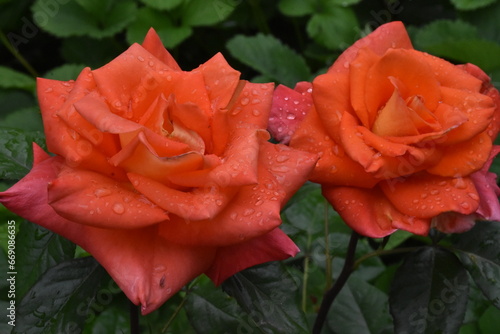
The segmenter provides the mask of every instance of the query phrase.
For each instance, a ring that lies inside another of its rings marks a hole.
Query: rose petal
[[[130,180],[136,189],[157,205],[167,211],[183,218],[188,222],[215,218],[225,207],[235,195],[235,189],[227,188],[228,189],[212,188],[197,188],[190,192],[179,191],[154,180],[139,174],[130,173],[128,175]],[[186,231],[190,231],[190,227],[185,227]]]
[[[365,127],[371,128],[377,115],[369,113],[365,99],[366,97],[366,90],[372,87],[366,84],[367,76],[370,69],[381,57],[369,48],[361,48],[359,51],[355,59],[349,64],[350,100],[352,106],[358,118]]]
[[[38,157],[37,162],[29,174],[7,191],[0,193],[0,201],[10,210],[31,221],[35,221],[40,225],[74,242],[93,255],[96,259],[108,272],[132,302],[136,304],[142,304],[142,310],[143,314],[149,313],[160,306],[188,282],[208,269],[213,261],[215,254],[215,248],[199,247],[187,247],[170,243],[158,236],[157,226],[128,230],[122,230],[97,228],[72,222],[56,214],[52,207],[48,205],[47,186],[50,181],[57,177],[62,161],[59,157],[49,157],[35,147],[35,152]]]
[[[490,97],[476,92],[468,92],[446,87],[441,87],[443,103],[448,105],[454,108],[454,113],[458,113],[466,117],[468,121],[456,127],[446,134],[445,143],[449,145],[464,141],[472,138],[487,128],[492,120],[496,107]]]
[[[238,193],[228,201],[223,201],[218,205],[217,200],[222,196],[221,192],[230,190],[220,189],[216,196],[204,195],[198,195],[196,201],[180,202],[183,198],[178,196],[177,204],[171,206],[184,205],[176,210],[180,216],[172,216],[169,224],[161,224],[160,233],[165,239],[185,244],[215,246],[224,246],[239,243],[256,237],[268,232],[281,224],[280,211],[282,202],[286,194],[281,189],[274,177],[264,169],[259,168],[259,184],[240,187]],[[194,218],[203,218],[202,213],[205,213],[206,220],[190,221]],[[209,209],[217,211],[217,215],[210,216]],[[206,203],[200,202],[206,199],[202,196],[208,198]],[[212,202],[211,197],[216,197]],[[202,212],[194,212],[200,210]]]
[[[450,234],[453,233],[463,233],[471,229],[475,224],[476,219],[478,218],[476,214],[464,215],[453,212],[445,212],[432,219],[432,226],[441,232]]]
[[[366,90],[366,94],[364,98],[369,115],[376,115],[389,99],[394,90],[394,86],[390,79],[392,77],[401,80],[405,87],[404,100],[412,96],[422,96],[424,99],[423,103],[428,110],[435,110],[441,99],[439,81],[432,75],[428,73],[433,73],[430,66],[424,60],[421,52],[415,50],[397,49],[389,49],[385,55],[378,60],[369,70],[366,77],[365,84],[370,86]],[[373,85],[374,81],[378,84]]]
[[[316,112],[314,108],[306,115],[304,120],[293,136],[290,142],[291,147],[317,154],[320,157],[315,168],[309,177],[311,181],[323,184],[336,185],[338,184],[372,188],[378,181],[376,178],[366,172],[362,166],[347,156],[342,146],[334,142],[328,135],[321,120]]]
[[[365,236],[376,238],[384,237],[392,233],[397,229],[403,229],[416,234],[425,235],[429,232],[430,221],[406,215],[397,210],[378,188],[370,189],[366,189],[343,187],[328,187],[322,186],[323,194],[348,225],[357,232]]]
[[[253,125],[257,128],[262,129],[266,129],[268,124],[270,110],[272,102],[273,90],[274,84],[259,84],[246,82],[238,96],[236,97],[235,101],[228,106],[228,115],[230,123],[234,126],[240,124]]]
[[[458,65],[458,67],[482,81],[482,86],[480,92],[485,95],[489,96],[493,101],[496,106],[496,109],[491,122],[488,127],[487,132],[493,140],[497,137],[497,135],[500,130],[500,94],[498,90],[491,84],[491,80],[489,76],[477,66],[472,64],[466,64],[464,65]]]
[[[360,49],[368,48],[381,57],[387,50],[395,48],[406,49],[413,49],[412,43],[402,22],[394,21],[380,26],[368,35],[362,38],[357,41],[340,55],[328,72],[338,72],[347,71],[349,66],[345,66],[345,64],[349,64],[357,55]]]
[[[294,256],[300,251],[294,243],[287,235],[278,228],[276,228],[268,233],[250,240],[244,242],[229,246],[218,248],[215,260],[211,267],[204,273],[214,281],[215,285],[219,285],[225,280],[236,273],[252,266],[267,262],[283,260]]]
[[[181,69],[175,60],[171,55],[165,48],[160,38],[154,29],[150,28],[148,32],[143,41],[142,46],[153,55],[161,61],[171,69],[175,71],[181,71]]]
[[[480,203],[477,212],[480,215],[484,218],[490,220],[500,221],[500,205],[498,198],[500,195],[500,189],[497,183],[497,174],[488,171],[494,159],[500,152],[500,146],[494,146],[492,150],[489,158],[485,165],[479,171],[474,173],[470,176],[478,192],[480,199]]]
[[[412,175],[406,178],[400,178],[381,182],[380,186],[386,196],[396,208],[406,215],[415,216],[421,218],[431,218],[436,216],[443,212],[452,211],[464,214],[469,214],[475,212],[479,204],[479,197],[472,181],[466,177],[451,178],[436,176],[424,172]]]
[[[103,228],[116,228],[125,229],[142,227],[162,222],[169,219],[167,213],[154,205],[143,196],[133,191],[129,184],[116,181],[97,173],[83,170],[66,169],[50,182],[48,189],[48,202],[60,216],[75,222]]]
[[[197,70],[202,72],[209,98],[212,103],[212,109],[215,114],[218,110],[226,108],[231,99],[233,94],[239,83],[240,72],[233,69],[227,62],[221,53],[218,53],[206,62],[199,66]]]
[[[301,90],[305,89],[304,94],[280,84],[275,90],[273,97],[273,101],[270,114],[269,125],[269,130],[274,138],[283,144],[287,144],[290,140],[291,136],[295,131],[306,115],[311,108],[312,104],[312,95],[311,97],[312,85],[309,83],[303,83],[299,86]]]
[[[442,176],[455,177],[458,175],[462,176],[466,176],[480,169],[488,159],[492,147],[492,143],[490,138],[486,132],[484,132],[467,141],[447,147],[443,149],[443,155],[439,162],[434,166],[427,169],[429,173]]]

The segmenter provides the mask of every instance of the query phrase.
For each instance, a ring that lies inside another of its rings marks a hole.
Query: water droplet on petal
[[[290,157],[287,155],[279,155],[281,156],[277,156],[276,159],[277,162],[284,162],[288,160],[289,160]]]
[[[141,56],[137,56],[137,59],[142,62],[144,61],[144,58]]]
[[[249,104],[250,101],[249,98],[243,98],[241,101],[241,105],[245,105],[244,106]]]
[[[125,211],[125,206],[124,208],[123,204],[119,203],[115,203],[113,206],[112,210],[117,214],[123,214]]]
[[[294,114],[290,113],[288,113],[286,117],[286,118],[290,120],[294,120],[296,117]]]
[[[246,209],[243,213],[244,216],[248,216],[252,215],[255,211],[254,209],[250,208],[248,209]]]
[[[478,201],[480,199],[478,195],[474,193],[468,193],[468,196],[474,200]]]
[[[467,202],[463,202],[459,205],[464,209],[466,209],[466,210],[470,208],[470,204]]]
[[[104,188],[99,188],[94,191],[94,195],[99,198],[111,195],[112,191],[110,189]]]

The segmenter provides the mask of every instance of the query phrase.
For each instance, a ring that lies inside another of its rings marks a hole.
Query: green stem
[[[304,273],[303,277],[302,294],[301,306],[304,313],[306,312],[307,300],[307,293],[308,275],[309,269],[310,257],[306,256],[304,260]],[[308,245],[311,238],[309,235],[308,240]]]
[[[329,206],[325,199],[324,204],[324,221],[325,243],[325,264],[326,270],[325,268],[326,274],[326,289],[330,288],[332,284],[332,260],[330,255],[329,246],[329,235],[328,212]]]
[[[22,65],[33,77],[37,77],[39,76],[35,69],[31,66],[27,60],[14,48],[8,40],[4,33],[0,29],[0,40],[2,43],[9,51]]]
[[[165,325],[162,330],[161,333],[166,333],[170,326],[174,320],[178,315],[186,303],[187,301],[188,296],[193,287],[197,284],[199,278],[195,278],[188,287],[186,291],[185,295]]]
[[[256,23],[260,31],[265,34],[269,34],[270,33],[270,29],[268,25],[264,14],[260,5],[260,0],[250,0],[249,2],[252,8],[255,17]]]
[[[366,254],[362,256],[357,260],[354,262],[353,266],[353,270],[357,269],[361,263],[370,258],[378,256],[382,256],[395,254],[411,252],[416,250],[420,248],[421,247],[405,247],[403,248],[399,248],[388,250],[379,249],[371,253]]]
[[[130,333],[133,334],[138,334],[140,333],[139,322],[139,307],[137,306],[131,302],[129,302],[130,325]]]
[[[322,328],[327,316],[329,310],[334,300],[345,284],[353,271],[354,260],[356,248],[359,237],[357,233],[353,231],[351,237],[348,248],[344,265],[340,274],[332,288],[326,292],[323,298],[313,329],[312,334],[320,334]]]

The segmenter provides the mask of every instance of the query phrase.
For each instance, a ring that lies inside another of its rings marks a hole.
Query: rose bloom
[[[445,60],[414,50],[402,22],[393,22],[382,26],[347,49],[324,74],[316,77],[312,84],[300,83],[294,90],[281,86],[276,89],[270,121],[270,129],[274,137],[292,147],[319,154],[320,158],[310,179],[322,185],[323,194],[349,225],[360,234],[372,237],[383,237],[400,228],[424,236],[432,226],[447,232],[461,232],[470,228],[475,219],[487,219],[500,220],[499,191],[494,174],[487,171],[498,150],[491,147],[500,127],[500,100],[498,91],[492,86],[487,75],[474,65],[453,65]]]
[[[0,202],[14,212],[71,240],[92,254],[106,269],[132,302],[142,305],[142,314],[150,313],[197,275],[205,273],[217,284],[239,271],[253,265],[294,256],[299,249],[279,228],[281,207],[306,180],[317,159],[315,155],[268,142],[270,136],[266,130],[272,98],[273,84],[253,84],[239,79],[240,73],[231,68],[220,53],[191,72],[184,72],[165,49],[156,33],[151,29],[142,45],[135,44],[111,62],[96,70],[84,69],[75,81],[38,80],[38,92],[48,148],[54,155],[49,155],[38,147],[34,146],[34,166],[30,173],[10,189],[0,194]]]

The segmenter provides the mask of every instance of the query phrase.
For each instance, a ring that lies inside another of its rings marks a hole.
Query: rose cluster
[[[384,25],[346,50],[325,74],[318,76],[312,83],[302,82],[293,90],[287,87],[247,82],[218,54],[192,71],[183,71],[164,47],[154,30],[150,30],[142,45],[135,44],[111,62],[96,70],[84,69],[75,81],[38,80],[38,93],[49,154],[34,145],[34,165],[30,173],[8,190],[0,194],[0,202],[14,212],[71,240],[85,249],[101,263],[130,299],[141,306],[144,314],[153,311],[189,281],[204,272],[218,285],[233,274],[253,265],[294,256],[299,248],[279,229],[281,208],[307,180],[321,183],[324,195],[349,225],[359,233],[373,237],[386,236],[398,228],[425,235],[432,226],[447,232],[465,231],[477,218],[500,220],[496,176],[487,170],[499,150],[492,145],[499,130],[500,96],[483,71],[471,64],[459,66],[413,49],[403,24],[396,22]],[[269,132],[282,143],[273,144]]]

